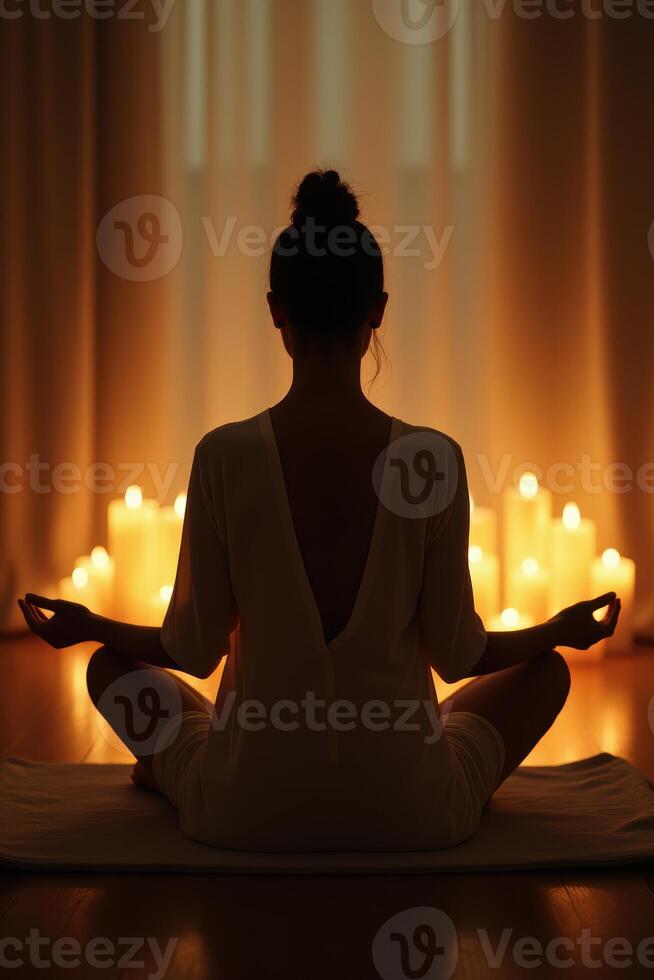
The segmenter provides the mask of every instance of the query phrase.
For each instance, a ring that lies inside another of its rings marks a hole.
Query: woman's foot
[[[159,792],[159,789],[150,771],[141,763],[137,761],[134,765],[130,778],[136,787],[148,792]]]

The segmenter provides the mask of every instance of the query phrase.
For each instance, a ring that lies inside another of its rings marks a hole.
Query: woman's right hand
[[[601,640],[612,635],[616,627],[621,608],[621,601],[613,591],[593,599],[577,603],[562,610],[548,621],[556,626],[557,644],[585,651]],[[607,606],[605,615],[598,622],[593,613]]]
[[[59,599],[52,599],[27,592],[25,598],[17,600],[27,624],[32,632],[39,636],[57,650],[91,639],[89,626],[94,616],[85,605]],[[44,609],[54,613],[49,617],[45,616]]]

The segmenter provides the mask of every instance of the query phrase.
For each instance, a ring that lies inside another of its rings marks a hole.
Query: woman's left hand
[[[56,649],[61,649],[91,639],[89,628],[93,615],[88,608],[81,604],[59,599],[51,599],[28,592],[23,599],[19,599],[18,603],[30,630]],[[48,618],[42,610],[50,610],[54,615]]]

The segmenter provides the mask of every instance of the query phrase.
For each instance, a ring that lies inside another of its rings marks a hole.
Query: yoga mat
[[[176,811],[163,798],[136,789],[129,781],[129,765],[50,765],[9,758],[0,764],[0,866],[55,871],[65,870],[303,874],[374,874],[492,871],[554,867],[609,867],[654,860],[654,790],[644,775],[625,760],[603,754],[562,766],[521,768],[500,788],[485,811],[475,837],[454,848],[440,851],[391,853],[357,852],[279,854],[229,851],[208,847],[186,838],[177,827]]]

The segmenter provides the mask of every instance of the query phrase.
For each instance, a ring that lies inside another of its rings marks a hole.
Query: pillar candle
[[[98,611],[98,595],[95,587],[89,579],[88,573],[84,568],[75,567],[71,576],[59,580],[58,587],[58,597],[65,600],[83,604],[93,612]]]
[[[497,553],[497,516],[491,508],[479,507],[475,504],[474,499],[470,495],[470,524],[469,543],[471,547],[479,547],[484,554],[491,555]]]
[[[124,499],[110,501],[108,512],[108,535],[109,551],[115,561],[114,610],[116,618],[138,624],[148,612],[151,597],[158,587],[156,571],[157,549],[157,501],[143,499],[141,488],[131,485],[127,490]]]
[[[490,618],[498,612],[500,605],[500,575],[499,560],[496,555],[485,554],[479,546],[474,545],[469,548],[469,565],[474,597],[475,608],[485,625]]]
[[[550,614],[550,573],[542,567],[534,557],[528,557],[523,560],[520,567],[510,570],[507,581],[507,592],[506,596],[507,606],[518,609],[533,618],[534,622],[541,623],[547,620]]]
[[[98,607],[94,611],[104,616],[113,617],[114,562],[103,546],[96,546],[89,555],[82,556],[76,560],[75,567],[83,568],[86,572],[90,582],[96,590]]]
[[[490,631],[514,631],[528,628],[534,626],[534,621],[532,617],[526,614],[521,613],[514,608],[506,608],[498,615],[492,616],[486,628]]]
[[[503,501],[504,547],[505,572],[507,579],[513,569],[520,568],[525,558],[533,558],[543,567],[547,567],[549,560],[550,528],[552,513],[552,496],[550,491],[540,486],[534,473],[526,472],[521,476],[518,488],[511,487],[505,492]]]
[[[157,514],[157,561],[156,572],[157,580],[155,584],[159,587],[174,582],[175,578],[180,548],[183,521],[186,503],[186,494],[179,494],[175,500],[174,506],[160,507]]]
[[[146,608],[142,614],[142,625],[161,627],[172,595],[173,589],[173,585],[162,585],[159,590],[151,595]]]
[[[562,517],[552,522],[552,552],[550,610],[553,614],[570,605],[591,598],[591,567],[596,553],[596,524],[587,518],[582,520],[578,506],[572,502],[564,506]]]
[[[594,597],[613,590],[621,600],[621,611],[614,635],[601,641],[602,654],[629,653],[634,643],[633,610],[635,587],[635,564],[633,560],[624,557],[615,549],[611,548],[604,551],[601,557],[593,561],[591,573],[591,590]],[[606,612],[606,608],[595,613],[597,620],[602,619]]]

